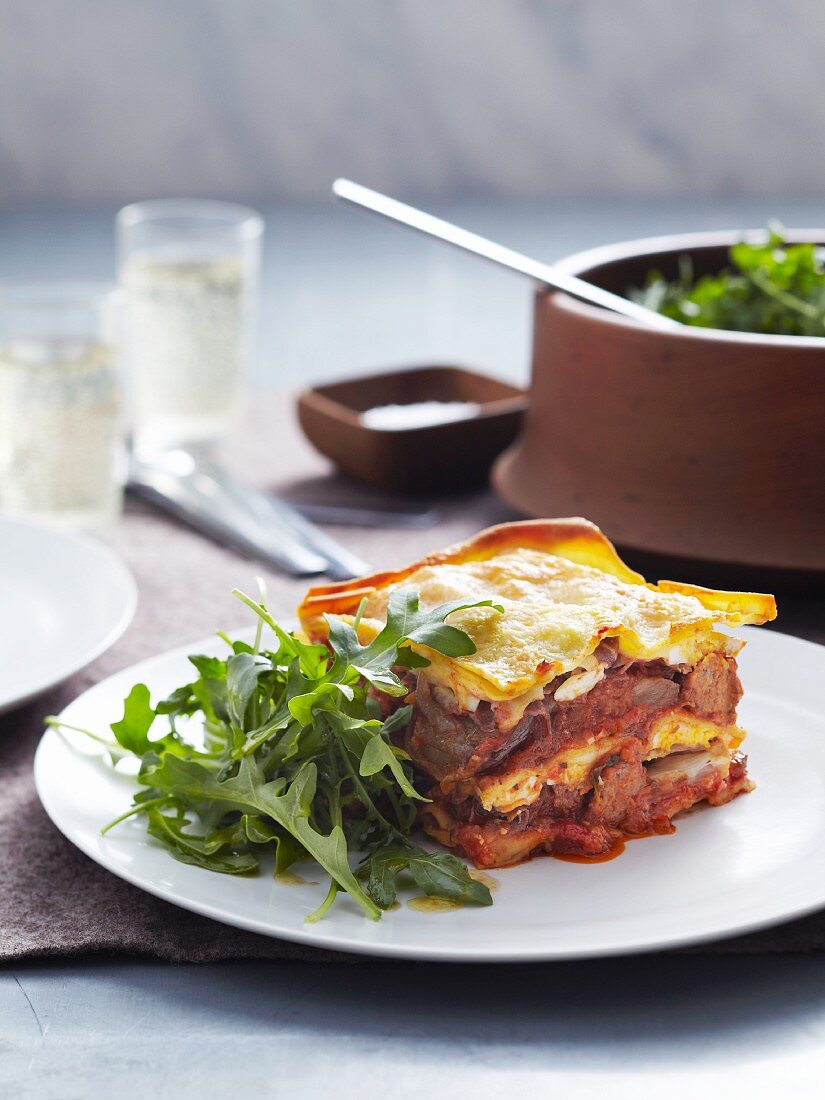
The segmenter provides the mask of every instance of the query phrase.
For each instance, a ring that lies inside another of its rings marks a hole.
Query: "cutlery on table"
[[[344,579],[370,572],[370,567],[304,518],[294,508],[244,483],[198,450],[179,447],[150,456],[131,454],[127,488],[134,494],[147,500],[220,543],[232,546],[249,555],[294,576],[326,574],[333,579]]]
[[[314,523],[326,523],[342,526],[420,530],[432,528],[439,522],[439,511],[434,508],[423,508],[419,510],[403,510],[399,508],[382,508],[365,505],[339,505],[317,502],[291,501],[292,506],[303,516]]]

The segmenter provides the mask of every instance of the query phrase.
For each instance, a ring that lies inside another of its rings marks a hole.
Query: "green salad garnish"
[[[471,877],[464,862],[447,852],[431,852],[411,842],[419,804],[426,799],[417,791],[411,761],[393,737],[408,723],[412,708],[403,704],[382,719],[381,695],[401,698],[408,692],[394,669],[424,667],[429,663],[409,642],[452,657],[472,654],[476,647],[467,633],[444,621],[454,612],[469,607],[502,608],[487,600],[471,603],[455,601],[424,611],[414,591],[395,591],[390,594],[386,625],[368,645],[360,644],[357,629],[362,609],[353,623],[330,618],[328,645],[308,643],[275,623],[264,603],[234,592],[259,617],[254,645],[220,635],[229,648],[227,657],[189,656],[195,676],[153,706],[146,685],[136,683],[125,700],[123,718],[110,724],[114,740],[80,729],[106,748],[114,764],[127,755],[139,758],[138,790],[130,810],[104,828],[104,832],[133,815],[143,815],[148,832],[177,860],[228,875],[257,873],[261,853],[271,852],[277,877],[299,860],[312,859],[330,876],[328,896],[308,920],[321,918],[341,890],[348,894],[375,920],[395,902],[398,876],[405,874],[427,895],[477,905],[492,903],[489,887]],[[194,716],[203,741],[185,736]],[[263,629],[274,632],[274,648],[263,647]],[[61,729],[78,729],[51,717],[46,723]]]
[[[644,287],[631,289],[628,295],[634,301],[686,325],[767,334],[825,337],[825,254],[820,246],[811,243],[787,244],[781,225],[771,223],[764,243],[739,242],[729,250],[731,266],[719,273],[695,278],[690,256],[680,256],[678,278],[669,281],[658,271],[650,272]]]

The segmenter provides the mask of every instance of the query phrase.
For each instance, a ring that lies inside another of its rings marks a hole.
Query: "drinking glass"
[[[123,427],[119,401],[118,332],[119,295],[112,289],[95,283],[0,284],[0,511],[91,529],[106,529],[118,518],[121,509],[124,466]]]
[[[119,275],[126,302],[126,336],[130,384],[130,411],[134,445],[137,452],[184,444],[217,441],[231,433],[243,416],[258,296],[263,220],[254,210],[229,203],[183,199],[146,201],[122,208],[117,217]]]

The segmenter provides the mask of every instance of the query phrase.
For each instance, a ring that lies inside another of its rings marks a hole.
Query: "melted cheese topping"
[[[447,658],[421,647],[433,664],[426,674],[445,683],[466,706],[468,699],[506,700],[523,695],[557,675],[586,666],[586,659],[604,637],[617,636],[623,653],[633,658],[676,660],[692,664],[712,648],[722,648],[712,628],[714,622],[742,622],[741,615],[708,608],[694,596],[620,579],[611,573],[537,550],[517,547],[482,561],[448,562],[419,568],[396,584],[373,590],[367,599],[364,626],[378,629],[385,619],[388,596],[393,586],[416,591],[425,607],[456,599],[471,601],[491,599],[505,609],[502,615],[492,608],[472,608],[453,614],[448,621],[470,634],[478,650],[471,657]]]
[[[486,811],[508,813],[533,803],[538,799],[545,784],[555,784],[577,789],[588,786],[592,770],[598,763],[627,745],[627,736],[605,737],[591,743],[564,749],[536,766],[498,776],[484,776],[460,782],[457,787],[462,793],[474,795]],[[674,711],[661,717],[652,725],[643,758],[647,760],[659,759],[675,752],[707,750],[714,741],[728,752],[736,750],[746,734],[735,725],[722,727],[684,712]]]

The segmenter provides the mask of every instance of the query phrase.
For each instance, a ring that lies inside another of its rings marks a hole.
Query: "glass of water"
[[[222,440],[237,426],[244,412],[258,296],[263,220],[254,210],[229,203],[182,199],[146,201],[122,208],[117,217],[120,282],[125,294],[127,350],[129,366],[131,423],[136,451],[149,451],[176,445]]]
[[[119,295],[111,288],[91,283],[42,283],[0,285],[0,511],[91,529],[106,529],[118,518],[121,509],[124,457],[118,362]]]

